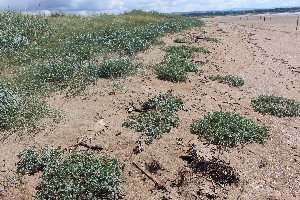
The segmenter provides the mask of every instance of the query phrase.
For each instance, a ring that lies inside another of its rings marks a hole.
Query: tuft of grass
[[[104,156],[101,158],[96,157],[90,152],[84,152],[72,151],[68,156],[63,156],[64,151],[60,150],[60,148],[51,148],[45,147],[41,150],[34,147],[23,150],[20,154],[20,160],[18,163],[18,172],[22,174],[31,174],[40,171],[42,172],[41,181],[35,198],[42,199],[115,199],[120,198],[123,194],[122,183],[124,179],[120,178],[124,169],[124,164],[117,159],[108,156]]]
[[[142,106],[149,112],[143,112],[138,115],[133,114],[128,117],[125,121],[122,126],[123,126],[135,129],[135,131],[140,132],[144,132],[146,135],[146,141],[145,139],[146,144],[151,144],[154,139],[159,139],[162,137],[163,133],[170,132],[172,128],[177,126],[179,122],[179,118],[173,113],[184,109],[183,105],[183,101],[179,98],[174,98],[171,94],[167,93],[165,94],[161,94],[152,98],[149,98],[147,102]]]
[[[235,87],[244,85],[244,80],[238,77],[237,77],[230,75],[222,76],[219,75],[215,76],[210,76],[209,78],[214,81],[216,80],[220,83],[225,83],[231,86],[235,86]]]
[[[269,114],[280,117],[284,117],[288,116],[289,117],[300,116],[300,103],[295,101],[295,100],[276,96],[274,95],[260,95],[259,97],[253,98],[251,100],[251,104],[253,108],[254,106],[255,111],[257,111],[263,114]]]
[[[199,118],[193,120],[193,124],[191,126],[191,133],[196,134],[205,139],[217,145],[228,147],[232,147],[237,146],[238,142],[242,145],[249,143],[256,142],[262,142],[268,137],[269,133],[269,128],[265,126],[261,127],[253,121],[244,117],[240,116],[238,113],[217,111],[211,114],[205,115],[203,120]]]

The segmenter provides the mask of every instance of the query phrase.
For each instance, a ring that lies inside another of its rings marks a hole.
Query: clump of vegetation
[[[202,47],[192,47],[184,45],[182,46],[170,46],[163,49],[167,51],[167,55],[165,56],[163,61],[155,67],[159,79],[164,80],[175,82],[185,82],[188,78],[187,72],[197,72],[198,70],[198,66],[194,64],[189,62],[186,58],[191,58],[195,56],[193,52],[200,52],[207,53],[211,52],[207,50]]]
[[[124,180],[120,178],[124,168],[124,164],[117,159],[106,156],[99,158],[88,152],[83,152],[73,151],[70,155],[62,157],[63,151],[58,148],[51,148],[53,149],[45,148],[39,150],[35,148],[23,150],[23,151],[20,155],[21,160],[19,161],[18,166],[19,173],[25,174],[42,171],[41,181],[36,198],[41,199],[103,199],[116,199],[122,197],[122,189],[121,184]]]
[[[121,77],[132,74],[132,73],[137,72],[137,71],[140,67],[140,64],[136,64],[131,62],[131,60],[125,57],[126,58],[118,59],[113,59],[104,61],[99,67],[99,77],[104,78],[114,78]]]
[[[219,75],[215,76],[210,76],[209,78],[214,81],[216,80],[220,83],[225,83],[231,86],[235,86],[235,87],[244,85],[244,80],[238,77],[237,77],[230,75],[222,76]]]
[[[216,42],[219,41],[215,38],[207,37],[200,36],[196,36],[196,39],[203,39],[203,40]]]
[[[43,148],[39,150],[39,149],[34,146],[30,148],[22,150],[20,154],[19,155],[20,160],[17,164],[17,172],[23,174],[23,175],[27,174],[32,175],[36,173],[44,170],[44,168],[48,166],[57,162],[62,159],[63,152],[60,147],[56,148],[43,147]]]
[[[284,117],[288,116],[289,117],[300,116],[300,103],[295,101],[295,100],[276,96],[274,95],[261,95],[261,96],[254,98],[251,99],[251,104],[254,108],[256,112],[257,111],[263,114],[269,114],[280,117]]]
[[[169,112],[171,113],[176,112],[180,110],[184,110],[183,100],[179,98],[176,98],[172,97],[171,93],[164,93],[166,94],[161,94],[152,98],[150,98],[149,97],[148,102],[144,103],[143,107],[147,110],[154,110],[162,112]]]
[[[182,38],[177,38],[173,41],[176,43],[187,43],[188,41],[186,39]]]
[[[167,52],[166,58],[167,57],[185,58],[193,58],[195,57],[194,53],[210,53],[212,52],[202,47],[198,47],[183,45],[179,46],[169,46],[163,49]]]
[[[49,108],[45,101],[29,96],[25,94],[19,94],[17,97],[16,94],[2,86],[2,88],[0,91],[0,141],[5,139],[14,133],[17,133],[20,137],[25,133],[29,134],[33,134],[39,129],[43,129],[43,124],[39,121],[46,116],[51,116],[54,122],[58,122],[61,118],[61,114],[56,110]]]
[[[184,82],[188,79],[188,75],[186,70],[182,67],[174,66],[163,65],[159,65],[155,68],[157,71],[157,78],[163,80],[174,82]]]
[[[265,126],[261,127],[253,121],[244,117],[243,117],[236,113],[232,112],[226,112],[218,111],[211,114],[205,115],[203,120],[199,118],[193,120],[193,124],[191,126],[191,133],[196,134],[212,143],[222,146],[229,147],[234,147],[239,143],[243,145],[248,143],[257,142],[263,142],[265,138],[269,136],[269,128]]]
[[[145,112],[141,113],[138,115],[133,114],[129,116],[127,120],[123,123],[123,126],[133,128],[138,132],[142,132],[146,133],[147,137],[146,138],[146,142],[147,144],[151,144],[154,139],[159,139],[162,137],[163,133],[170,132],[172,128],[177,126],[179,122],[179,118],[172,113],[156,111],[152,111],[154,112]]]
[[[163,94],[150,98],[143,106],[147,112],[143,112],[138,115],[133,114],[128,117],[123,124],[123,126],[132,128],[139,132],[144,132],[146,135],[146,143],[151,144],[154,139],[159,139],[162,137],[163,133],[170,132],[172,128],[177,126],[179,122],[179,118],[173,113],[182,109],[183,109],[183,102],[181,99],[177,99],[171,96],[171,94]]]

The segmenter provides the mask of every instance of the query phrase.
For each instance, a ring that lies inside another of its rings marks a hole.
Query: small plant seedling
[[[203,39],[203,40],[216,42],[219,41],[215,38],[207,37],[200,36],[196,36],[196,39]]]
[[[215,76],[210,76],[209,78],[214,81],[216,80],[221,83],[225,83],[231,86],[235,86],[235,87],[244,85],[244,80],[238,77],[237,77],[230,75],[222,76],[219,75]]]
[[[255,111],[257,111],[263,114],[269,114],[280,117],[291,117],[300,116],[300,103],[295,101],[295,100],[276,96],[274,95],[261,95],[261,96],[254,98],[251,99],[251,104],[253,108],[254,106]]]
[[[242,145],[249,143],[256,142],[262,142],[268,137],[269,133],[269,128],[265,126],[261,127],[253,121],[244,117],[243,117],[236,113],[232,112],[226,112],[218,111],[211,114],[205,115],[203,120],[199,118],[193,120],[193,124],[191,126],[191,133],[196,134],[205,139],[215,144],[220,146],[231,147],[237,146],[238,142]]]
[[[188,41],[186,39],[182,38],[177,38],[173,41],[176,43],[187,43]]]

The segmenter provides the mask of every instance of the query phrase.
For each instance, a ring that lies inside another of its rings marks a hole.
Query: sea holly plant
[[[40,150],[35,147],[23,150],[20,154],[20,160],[17,164],[18,168],[18,173],[25,174],[33,174],[37,172],[42,172],[41,180],[40,184],[37,188],[38,191],[35,198],[40,199],[117,199],[122,197],[123,193],[122,184],[124,180],[120,177],[124,169],[124,163],[120,162],[117,158],[113,158],[109,156],[97,157],[90,152],[86,151],[82,152],[78,151],[73,151],[68,155],[64,156],[65,152],[59,148],[51,148],[45,147]]]
[[[183,105],[183,101],[179,98],[175,98],[169,93],[161,94],[152,98],[148,99],[148,102],[144,103],[143,107],[145,111],[140,113],[139,115],[133,114],[128,117],[123,124],[123,126],[135,129],[138,132],[142,132],[146,134],[146,144],[151,144],[154,139],[160,139],[164,133],[171,131],[172,127],[176,127],[179,123],[179,118],[174,112],[184,109]]]
[[[199,118],[198,119],[194,119],[190,129],[192,134],[196,134],[212,143],[220,146],[229,147],[233,147],[239,144],[243,145],[249,143],[258,142],[262,142],[268,137],[269,133],[269,128],[265,126],[260,126],[253,121],[244,117],[237,113],[231,112],[227,112],[217,111],[211,114],[205,115],[203,119]]]
[[[230,75],[222,76],[219,75],[215,76],[211,76],[208,78],[214,81],[216,80],[220,83],[224,83],[229,85],[230,86],[235,86],[235,87],[244,85],[244,80],[238,77]]]
[[[251,100],[251,104],[253,108],[254,106],[255,111],[257,111],[263,114],[268,114],[280,117],[291,117],[300,116],[300,103],[292,99],[288,99],[283,97],[279,97],[274,95],[260,95],[259,97],[253,98]]]
[[[156,65],[155,68],[157,72],[156,74],[157,74],[158,79],[174,82],[184,82],[188,79],[188,75],[187,72],[195,72],[199,71],[197,65],[188,61],[187,58],[193,58],[195,52],[209,53],[211,52],[207,50],[202,47],[192,47],[184,45],[180,46],[170,46],[163,49],[168,52],[167,53],[163,60],[160,64]]]

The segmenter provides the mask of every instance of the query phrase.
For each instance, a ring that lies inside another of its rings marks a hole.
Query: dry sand
[[[185,83],[174,83],[158,80],[153,69],[147,68],[140,74],[116,81],[108,80],[100,80],[97,85],[90,88],[92,95],[64,98],[58,95],[51,98],[50,104],[66,112],[66,118],[53,129],[39,133],[32,139],[15,140],[11,137],[0,146],[1,157],[0,168],[2,178],[10,174],[18,160],[17,156],[20,150],[33,144],[40,145],[61,146],[68,149],[82,139],[93,137],[88,145],[99,145],[105,149],[95,152],[98,156],[106,154],[118,157],[127,164],[124,172],[126,199],[207,199],[219,196],[215,199],[300,199],[300,117],[288,117],[280,118],[268,115],[264,116],[254,111],[250,104],[250,99],[263,94],[272,94],[300,101],[300,30],[296,30],[296,21],[300,15],[294,14],[278,14],[272,15],[229,16],[202,19],[208,24],[203,28],[198,28],[163,38],[167,45],[179,45],[172,42],[176,38],[188,38],[201,35],[207,37],[217,38],[219,42],[211,42],[200,40],[187,44],[193,46],[202,46],[213,52],[209,54],[199,54],[192,60],[205,62],[198,67],[204,71],[200,73],[189,73],[189,80]],[[244,147],[233,148],[219,155],[213,149],[213,145],[207,146],[188,130],[193,119],[202,117],[217,110],[234,111],[260,124],[271,128],[271,135],[265,144],[251,144]],[[169,133],[165,133],[161,139],[148,146],[143,143],[144,139],[143,135],[121,126],[124,120],[129,115],[130,103],[138,104],[161,92],[165,93],[172,90],[174,95],[182,98],[188,111],[179,111],[180,125]],[[216,156],[228,162],[239,174],[240,184],[222,187],[215,184],[198,174],[192,174],[186,173],[181,185],[170,187],[180,180],[180,172],[188,171],[187,162],[179,157],[185,155],[193,143],[201,155],[209,157]],[[29,176],[24,186],[20,187],[0,188],[0,194],[4,195],[2,199],[31,199],[38,184],[38,176]],[[241,87],[231,87],[208,79],[209,75],[224,75],[230,74],[245,79],[245,85]],[[138,56],[146,64],[159,64],[165,53],[157,46]],[[146,164],[157,160],[164,169],[153,175],[145,169]],[[160,183],[166,186],[166,190],[160,190],[156,188],[154,182],[144,175],[141,170],[136,167],[133,162],[140,166]],[[138,154],[134,154],[133,150],[138,144],[144,151]]]

